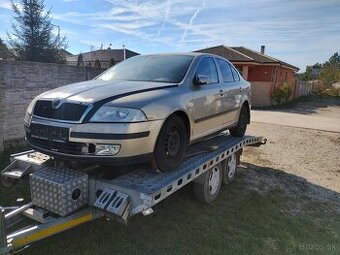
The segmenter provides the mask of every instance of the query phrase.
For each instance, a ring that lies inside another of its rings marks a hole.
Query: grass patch
[[[340,254],[340,219],[339,214],[331,210],[326,203],[306,202],[306,198],[294,199],[286,197],[280,191],[264,194],[248,189],[244,181],[245,175],[240,175],[234,184],[223,188],[219,197],[212,205],[205,205],[196,201],[193,194],[193,185],[190,184],[154,207],[154,214],[146,217],[138,215],[130,219],[128,226],[101,219],[65,232],[34,244],[21,254],[168,254],[290,254]],[[0,204],[9,203],[26,192],[19,184],[11,189],[0,189]],[[1,168],[5,165],[7,155],[2,154],[1,159]],[[298,212],[289,210],[295,207],[300,208]]]
[[[147,217],[139,215],[131,219],[127,227],[111,221],[99,220],[64,233],[33,245],[25,254],[60,254],[61,249],[67,254],[320,254],[321,245],[325,254],[339,254],[339,246],[331,249],[326,248],[340,243],[339,236],[340,220],[332,214],[321,214],[314,212],[297,216],[286,211],[287,198],[274,194],[264,196],[255,192],[242,192],[240,185],[235,185],[228,189],[223,189],[222,193],[216,202],[211,206],[200,204],[194,200],[191,184],[154,208],[156,213]],[[323,205],[311,202],[313,207],[321,208]],[[307,248],[312,245],[318,246],[318,249]],[[300,202],[288,200],[292,204]]]

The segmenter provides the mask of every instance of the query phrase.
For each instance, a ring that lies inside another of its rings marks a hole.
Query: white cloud
[[[10,10],[12,10],[11,3],[11,2],[6,0],[2,0],[0,3],[0,8]]]
[[[205,6],[206,4],[206,0],[202,0],[202,4],[201,5],[194,13],[191,17],[189,23],[187,27],[184,31],[181,38],[181,44],[184,41],[188,31],[189,30],[192,28],[193,24],[194,21],[196,17],[202,10]]]
[[[136,0],[106,0],[112,7],[105,10],[87,13],[77,12],[56,13],[53,18],[66,22],[89,28],[96,33],[97,38],[105,39],[109,31],[117,35],[123,36],[124,40],[140,40],[140,44],[164,45],[170,49],[191,50],[219,44],[224,44],[232,46],[242,45],[258,50],[261,44],[267,45],[267,52],[275,57],[289,60],[293,64],[303,65],[315,57],[315,63],[321,56],[319,52],[327,53],[335,49],[340,37],[340,19],[339,15],[340,7],[338,0],[303,0],[299,1],[288,0],[283,4],[278,0],[247,1],[243,0],[235,1],[222,0],[218,1],[210,0],[199,2],[195,0],[148,0],[144,1]],[[75,40],[88,41],[90,35],[80,34]],[[322,11],[327,7],[327,13]]]

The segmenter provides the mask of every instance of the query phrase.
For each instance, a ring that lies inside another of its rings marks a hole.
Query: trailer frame
[[[200,143],[188,152],[187,157],[178,169],[169,173],[159,173],[146,168],[135,170],[112,179],[104,179],[100,177],[90,175],[88,180],[89,200],[87,205],[65,216],[51,215],[46,209],[38,207],[31,202],[19,207],[0,207],[0,255],[6,255],[26,248],[32,243],[85,223],[104,217],[110,217],[126,224],[129,217],[140,213],[147,215],[153,212],[152,207],[165,199],[189,183],[202,181],[201,177],[211,169],[234,154],[240,157],[244,146],[259,146],[266,143],[266,138],[256,136],[232,137],[226,133],[221,134]],[[32,150],[12,155],[10,165],[2,171],[2,177],[15,179],[24,178],[37,171],[43,171],[56,165],[53,158]],[[8,228],[27,218],[34,220],[37,224],[16,230],[12,233],[8,233]]]

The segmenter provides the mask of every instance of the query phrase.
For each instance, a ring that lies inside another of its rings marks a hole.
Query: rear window
[[[231,65],[230,66],[234,79],[234,81],[240,81],[240,77],[238,73],[235,68]]]
[[[221,74],[222,72],[222,77],[224,82],[230,82],[234,81],[233,75],[229,65],[226,61],[219,59],[217,59],[218,64],[220,68]]]

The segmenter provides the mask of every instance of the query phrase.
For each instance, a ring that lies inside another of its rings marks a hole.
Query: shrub
[[[339,97],[340,99],[340,88],[337,88],[335,87],[322,84],[318,84],[318,85],[314,87],[313,92],[313,94],[324,97]]]
[[[275,88],[272,97],[273,99],[276,103],[278,105],[282,104],[282,100],[284,100],[284,104],[287,104],[289,99],[291,96],[293,92],[293,87],[292,85],[288,83],[284,83],[283,85]]]

